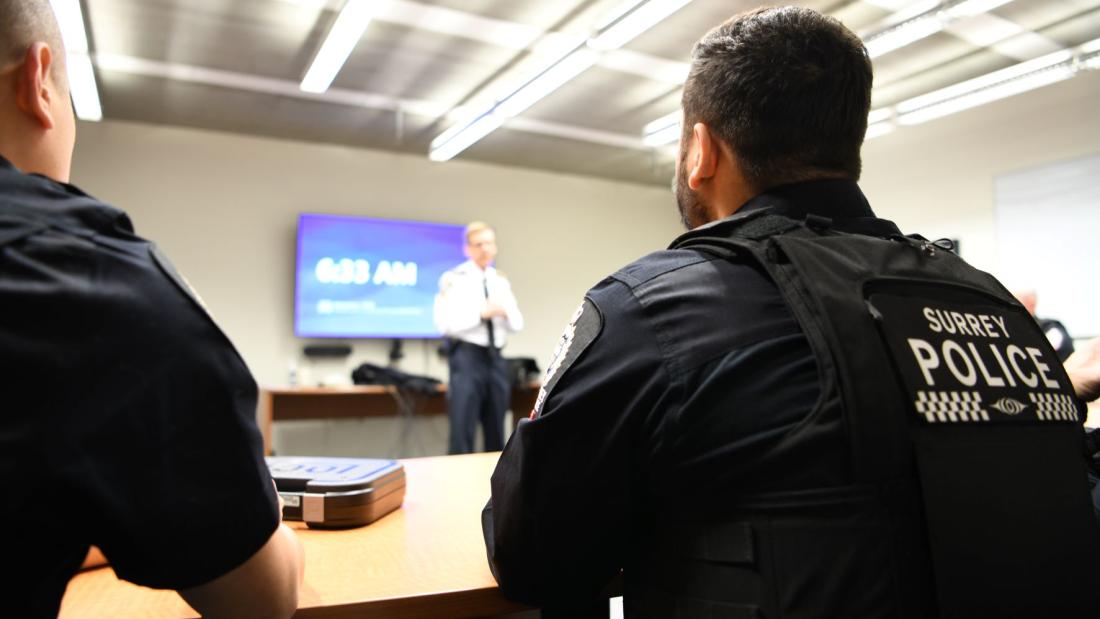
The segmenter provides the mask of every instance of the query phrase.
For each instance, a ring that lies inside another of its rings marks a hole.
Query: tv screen
[[[463,252],[463,226],[458,225],[318,214],[301,214],[298,218],[294,329],[297,336],[320,338],[432,338],[440,335],[433,322],[433,304],[440,276],[466,259]]]

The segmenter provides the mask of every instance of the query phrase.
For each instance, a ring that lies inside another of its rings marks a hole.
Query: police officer
[[[3,379],[0,408],[0,475],[4,496],[0,517],[7,559],[17,566],[0,583],[5,616],[35,618],[56,617],[67,582],[97,546],[120,577],[140,585],[177,590],[202,616],[289,617],[296,607],[302,566],[301,548],[293,531],[280,523],[280,512],[255,422],[256,386],[243,361],[155,245],[135,235],[128,216],[68,184],[75,130],[60,34],[48,0],[0,2],[0,375]]]
[[[872,82],[871,65],[861,40],[838,22],[806,8],[783,7],[745,12],[711,31],[696,45],[683,96],[684,127],[678,159],[677,202],[688,231],[668,251],[655,252],[621,269],[588,292],[561,340],[531,421],[521,421],[498,462],[483,522],[490,566],[507,598],[571,611],[589,609],[621,570],[627,617],[1092,617],[1096,614],[1100,563],[1081,448],[1083,408],[1041,331],[1003,287],[935,242],[902,235],[891,222],[876,218],[857,185]]]
[[[447,340],[450,378],[448,388],[448,402],[450,423],[449,454],[473,453],[476,429],[479,421],[483,429],[485,451],[497,451],[503,448],[504,415],[508,407],[511,388],[506,363],[500,353],[508,334],[523,329],[523,318],[508,280],[492,266],[497,254],[495,230],[484,222],[473,222],[466,227],[464,253],[470,259],[442,275],[434,309],[436,325]]]

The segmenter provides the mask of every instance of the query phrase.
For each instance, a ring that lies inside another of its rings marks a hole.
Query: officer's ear
[[[694,191],[698,191],[703,184],[714,176],[717,170],[720,153],[720,143],[712,134],[708,126],[704,123],[694,123],[692,130],[692,141],[688,151],[686,165],[688,186]]]
[[[16,103],[19,109],[45,130],[53,129],[56,125],[54,117],[54,105],[56,97],[64,96],[56,82],[51,80],[51,69],[59,70],[53,50],[45,42],[36,42],[31,45],[25,55],[22,63],[16,70]]]

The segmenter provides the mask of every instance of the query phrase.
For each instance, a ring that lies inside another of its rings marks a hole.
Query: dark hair
[[[691,70],[683,92],[684,136],[690,136],[693,123],[703,122],[734,150],[747,181],[760,191],[784,183],[828,177],[859,178],[861,169],[860,149],[866,131],[872,81],[872,65],[861,40],[837,20],[803,7],[759,8],[734,17],[706,34],[693,48]]]

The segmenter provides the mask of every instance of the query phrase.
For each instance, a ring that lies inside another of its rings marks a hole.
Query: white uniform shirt
[[[505,308],[506,315],[493,317],[494,345],[499,348],[504,346],[508,334],[520,331],[523,327],[523,318],[508,281],[491,266],[482,271],[473,261],[466,261],[443,275],[440,279],[438,293],[435,299],[434,310],[435,324],[444,336],[458,339],[481,346],[489,346],[489,329],[480,314],[489,300]],[[485,296],[486,286],[488,290],[488,300]]]

